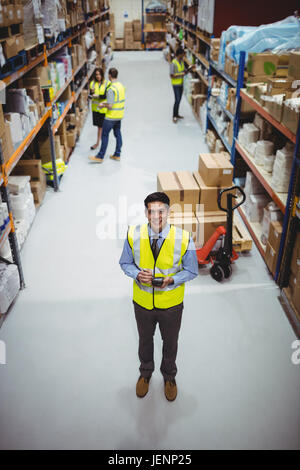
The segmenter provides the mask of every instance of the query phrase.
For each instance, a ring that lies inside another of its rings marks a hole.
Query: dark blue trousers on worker
[[[105,119],[103,123],[102,132],[101,143],[101,147],[96,157],[103,159],[105,155],[107,149],[109,138],[109,134],[113,128],[114,135],[116,139],[116,149],[113,155],[120,157],[122,144],[121,127],[121,120],[111,120]]]
[[[173,85],[173,88],[175,97],[175,101],[173,109],[173,117],[178,117],[179,113],[179,107],[181,100],[183,92],[183,86],[181,85]]]

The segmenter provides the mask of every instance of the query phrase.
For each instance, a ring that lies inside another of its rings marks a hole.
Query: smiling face
[[[165,203],[157,201],[149,203],[148,204],[147,209],[145,209],[145,214],[151,227],[154,232],[158,233],[162,231],[166,225],[169,213],[169,208]]]

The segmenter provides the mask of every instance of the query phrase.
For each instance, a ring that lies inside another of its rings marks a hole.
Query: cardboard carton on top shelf
[[[200,154],[199,159],[199,166],[198,170],[204,182],[208,186],[219,186],[228,187],[232,185],[233,172],[233,168],[232,164],[228,161],[222,153],[218,154]]]
[[[271,77],[273,78],[268,78],[267,83],[267,93],[270,97],[277,94],[281,94],[287,91],[291,91],[292,80],[291,79],[283,78],[275,78]]]
[[[14,24],[15,15],[14,13],[15,9],[14,5],[5,5],[4,7],[3,5],[4,22],[4,26],[8,26],[12,24]]]
[[[193,175],[199,187],[200,191],[200,195],[199,202],[200,206],[204,209],[205,212],[216,212],[220,211],[219,207],[217,202],[218,196],[223,187],[211,186],[207,186],[204,182],[199,172],[193,172]],[[222,198],[222,204],[226,206],[225,194]],[[231,191],[232,195],[236,193],[236,191]]]
[[[278,252],[279,250],[280,243],[282,231],[282,223],[279,221],[271,221],[270,223],[268,239],[269,244],[271,245],[274,250]]]
[[[24,19],[24,12],[23,5],[19,4],[18,5],[14,5],[14,11],[13,24],[18,24],[23,23]]]
[[[290,53],[289,58],[288,77],[292,78],[293,79],[300,79],[300,53],[299,51],[295,51]]]
[[[176,172],[161,172],[157,174],[157,190],[166,193],[170,199],[170,212],[195,212],[197,204],[199,203],[199,188],[191,172],[185,171],[180,171]]]
[[[247,71],[251,76],[259,76],[263,75],[270,76],[275,76],[277,67],[279,60],[278,55],[270,53],[250,53],[248,54]]]

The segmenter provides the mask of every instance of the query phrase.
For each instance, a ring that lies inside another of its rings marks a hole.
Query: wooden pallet
[[[234,218],[233,229],[233,246],[235,251],[237,252],[241,252],[248,251],[252,249],[252,239],[248,232],[243,223],[239,218],[235,216]]]

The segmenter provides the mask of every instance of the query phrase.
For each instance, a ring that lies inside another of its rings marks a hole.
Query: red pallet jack
[[[227,231],[224,226],[219,226],[201,249],[196,250],[197,258],[200,265],[211,264],[210,273],[213,279],[219,282],[223,281],[225,279],[230,277],[232,273],[232,268],[231,266],[232,262],[238,259],[238,254],[233,249],[232,243],[233,211],[243,204],[246,198],[244,191],[238,186],[235,186],[221,190],[218,196],[218,205],[219,209],[227,213]],[[233,198],[237,200],[239,196],[232,194],[233,190],[238,190],[242,197],[242,200],[237,204],[233,206],[232,202]],[[211,254],[216,243],[221,236],[222,238],[222,245],[218,250],[214,256]],[[227,208],[221,207],[221,201],[222,195],[227,192]]]

